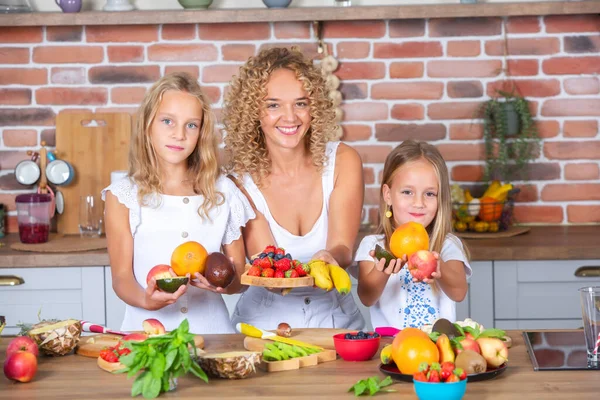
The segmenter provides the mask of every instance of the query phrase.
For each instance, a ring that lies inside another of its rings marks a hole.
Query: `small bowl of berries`
[[[335,349],[342,359],[346,361],[366,361],[372,359],[378,351],[380,343],[380,334],[375,332],[367,332],[359,331],[357,332],[341,333],[333,336]]]
[[[420,400],[435,400],[439,399],[450,400],[461,400],[466,392],[467,380],[467,375],[463,369],[455,367],[454,363],[450,362],[437,363],[435,362],[430,365],[423,363],[419,366],[419,371],[413,375],[414,389],[417,396]]]

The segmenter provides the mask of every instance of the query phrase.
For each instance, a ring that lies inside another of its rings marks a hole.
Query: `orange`
[[[436,345],[429,338],[425,338],[418,336],[413,336],[403,339],[398,348],[392,351],[392,357],[398,368],[402,374],[407,374],[411,375],[418,372],[419,365],[423,362],[430,364],[434,362],[439,362],[439,351]]]
[[[412,327],[408,327],[401,330],[394,338],[392,345],[393,350],[397,349],[401,343],[405,338],[412,337],[416,337],[414,336],[425,338],[430,338],[427,334],[420,329]]]
[[[479,218],[483,221],[491,222],[492,221],[498,221],[501,217],[503,209],[503,203],[498,201],[494,198],[487,196],[480,199],[480,205]]]
[[[207,251],[200,243],[193,241],[188,241],[176,247],[171,256],[171,267],[177,276],[184,276],[189,272],[192,276],[197,272],[204,274],[206,259],[208,255]]]
[[[390,239],[390,249],[395,257],[400,258],[405,254],[409,257],[418,250],[429,250],[429,238],[427,232],[423,226],[419,223],[411,221],[398,226],[393,233]]]

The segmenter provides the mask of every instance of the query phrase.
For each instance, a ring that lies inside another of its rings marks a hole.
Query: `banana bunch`
[[[498,202],[503,202],[507,199],[509,192],[513,189],[513,185],[509,183],[503,184],[498,180],[494,180],[489,186],[482,196],[481,198],[490,197],[494,199]]]
[[[321,350],[306,347],[302,347],[279,342],[265,344],[262,355],[265,361],[278,361],[287,360],[293,358],[308,356],[308,355],[320,352]]]
[[[309,274],[314,278],[316,286],[324,290],[329,291],[335,287],[340,294],[345,295],[349,293],[352,285],[349,274],[342,268],[336,265],[328,264],[324,261],[320,260],[313,260],[308,263],[310,270]]]

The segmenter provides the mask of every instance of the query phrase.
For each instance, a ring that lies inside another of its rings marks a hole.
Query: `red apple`
[[[4,365],[4,374],[9,379],[22,382],[28,382],[32,380],[37,371],[37,357],[32,353],[25,351],[17,351],[6,358]]]
[[[160,264],[155,266],[148,272],[146,280],[147,284],[149,283],[152,278],[159,279],[169,278],[173,276],[170,271],[171,267],[168,265],[164,264]]]
[[[7,357],[14,353],[18,351],[24,351],[29,352],[33,354],[37,357],[39,355],[39,351],[38,346],[34,340],[29,337],[25,336],[18,336],[12,340],[8,345],[6,352]]]
[[[144,333],[135,332],[127,335],[122,338],[123,341],[131,341],[138,342],[146,340],[148,337],[148,335]]]
[[[410,256],[407,263],[407,267],[413,277],[420,281],[432,278],[432,273],[436,271],[438,262],[433,253],[425,250],[419,250]]]
[[[479,346],[477,342],[473,339],[472,335],[468,334],[467,334],[466,338],[459,341],[459,342],[463,347],[462,349],[458,348],[456,350],[456,354],[458,354],[465,350],[471,350],[481,355],[481,351]]]
[[[161,335],[166,333],[166,330],[164,326],[161,322],[156,319],[147,319],[143,321],[143,329],[146,334],[151,335]]]
[[[476,341],[479,346],[481,350],[481,354],[486,361],[489,367],[496,368],[500,366],[505,363],[508,359],[508,349],[505,343],[501,340],[497,338],[478,338]]]

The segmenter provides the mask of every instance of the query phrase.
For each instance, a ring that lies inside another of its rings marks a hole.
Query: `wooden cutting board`
[[[103,203],[100,199],[100,191],[110,184],[110,172],[117,170],[127,170],[128,164],[128,155],[131,127],[131,116],[127,113],[108,113],[74,112],[62,111],[57,115],[56,134],[56,157],[70,163],[75,171],[75,178],[70,184],[58,187],[64,198],[64,213],[58,216],[57,227],[57,232],[65,234],[79,234],[78,222],[79,218],[79,197],[92,194],[97,196],[103,208]]]
[[[292,334],[290,338],[314,345],[322,347],[326,349],[334,349],[333,335],[340,333],[355,332],[355,330],[327,328],[299,328],[297,329],[293,329]],[[266,342],[268,343],[273,341],[249,337],[245,337],[244,342],[244,347],[250,351],[262,351]]]
[[[95,358],[99,357],[100,351],[105,348],[114,346],[124,337],[122,336],[110,334],[100,334],[98,335],[94,335],[81,337],[80,341],[76,350],[76,353],[82,356]],[[204,338],[199,335],[195,335],[194,340],[197,348],[202,349],[204,348]]]

